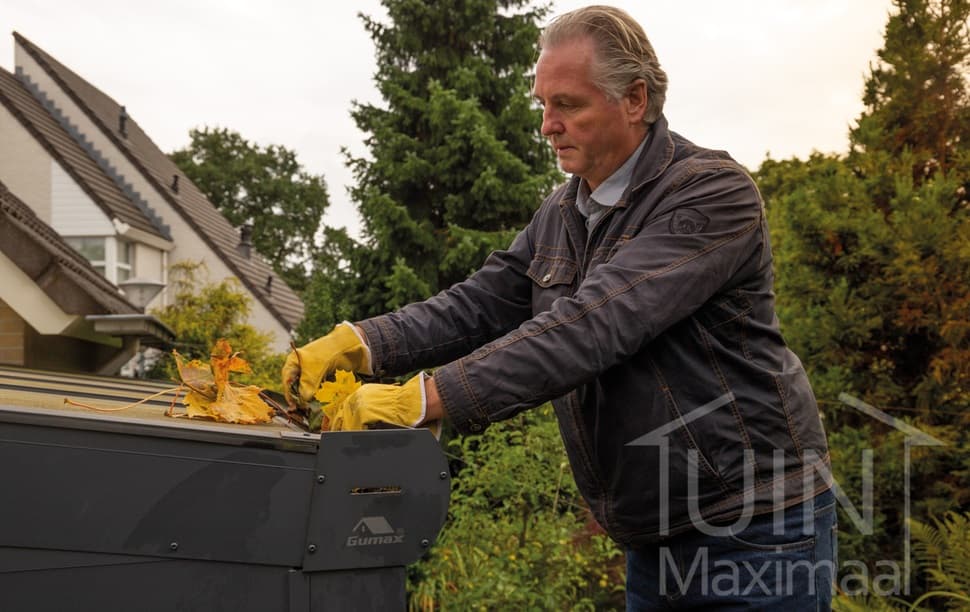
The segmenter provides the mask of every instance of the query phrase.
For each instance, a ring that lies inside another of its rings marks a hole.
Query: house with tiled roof
[[[273,349],[285,351],[292,331],[303,317],[303,305],[300,299],[251,247],[244,228],[235,228],[143,131],[127,109],[21,35],[15,33],[15,73],[0,69],[0,179],[7,194],[31,209],[37,219],[78,252],[125,301],[125,292],[145,283],[166,286],[169,266],[181,261],[203,261],[212,282],[234,276],[251,299],[250,325],[273,336]],[[166,287],[146,305],[134,308],[140,313],[171,302],[172,296]],[[0,310],[5,306],[30,325],[28,314],[12,308],[5,290],[0,286]]]
[[[0,182],[0,279],[0,363],[19,365],[42,369],[115,373],[143,346],[168,347],[174,339],[173,333],[155,318],[133,304],[95,267],[28,206],[11,193],[4,183]]]

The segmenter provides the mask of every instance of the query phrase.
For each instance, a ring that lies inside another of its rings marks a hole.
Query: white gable
[[[10,112],[5,106],[0,105],[0,180],[6,184],[10,191],[32,208],[37,215],[46,222],[50,223],[50,171],[52,159],[49,154]]]
[[[64,170],[57,162],[51,160],[51,225],[61,236],[105,236],[114,235],[115,229],[110,219],[90,198]]]

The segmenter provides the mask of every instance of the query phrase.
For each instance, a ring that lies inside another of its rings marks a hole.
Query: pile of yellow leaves
[[[64,403],[101,412],[115,412],[131,408],[163,395],[175,392],[176,396],[166,415],[175,417],[204,418],[233,423],[252,424],[270,422],[275,410],[260,397],[261,390],[258,386],[236,384],[229,380],[230,372],[251,373],[249,363],[231,351],[228,341],[220,338],[212,350],[209,364],[196,359],[186,362],[183,357],[173,350],[181,381],[178,387],[163,390],[134,403],[119,407],[109,407],[97,406],[65,398]],[[173,410],[178,394],[185,390],[183,401],[185,413],[177,414]]]
[[[261,388],[254,385],[239,385],[229,381],[229,372],[252,373],[249,364],[236,353],[232,353],[229,342],[220,338],[211,352],[209,365],[197,359],[186,362],[182,356],[173,350],[182,385],[188,390],[182,401],[188,418],[212,418],[218,421],[249,424],[269,422],[275,412],[260,396]]]
[[[289,419],[312,431],[329,431],[329,424],[345,400],[362,385],[350,371],[336,370],[334,381],[323,381],[315,396],[316,401],[306,408],[288,410],[269,399],[258,386],[237,384],[229,380],[230,373],[251,373],[250,364],[233,351],[227,339],[219,339],[211,351],[209,364],[196,358],[188,361],[176,351],[172,351],[179,374],[180,385],[173,389],[166,389],[134,403],[120,407],[101,407],[66,399],[65,403],[103,412],[111,412],[128,409],[174,391],[178,394],[184,392],[182,402],[185,409],[184,413],[175,413],[175,398],[166,416],[210,419],[230,423],[253,424],[270,422],[276,409]]]

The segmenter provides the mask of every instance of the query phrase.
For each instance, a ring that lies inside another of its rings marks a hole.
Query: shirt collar
[[[584,206],[586,199],[591,198],[602,206],[614,206],[622,196],[631,181],[636,162],[645,145],[647,139],[645,136],[637,148],[623,164],[591,193],[589,191],[589,186],[585,179],[581,179],[577,195],[577,200],[582,200]]]

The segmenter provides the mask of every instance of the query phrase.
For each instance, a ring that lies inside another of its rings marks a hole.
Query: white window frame
[[[79,235],[64,237],[70,239],[94,239],[99,238],[104,241],[104,260],[88,260],[94,267],[103,266],[105,278],[113,284],[117,285],[119,281],[118,269],[128,270],[128,279],[134,277],[136,247],[133,242],[123,240],[115,236]],[[120,261],[118,257],[122,242],[129,245],[129,262],[125,263]]]

